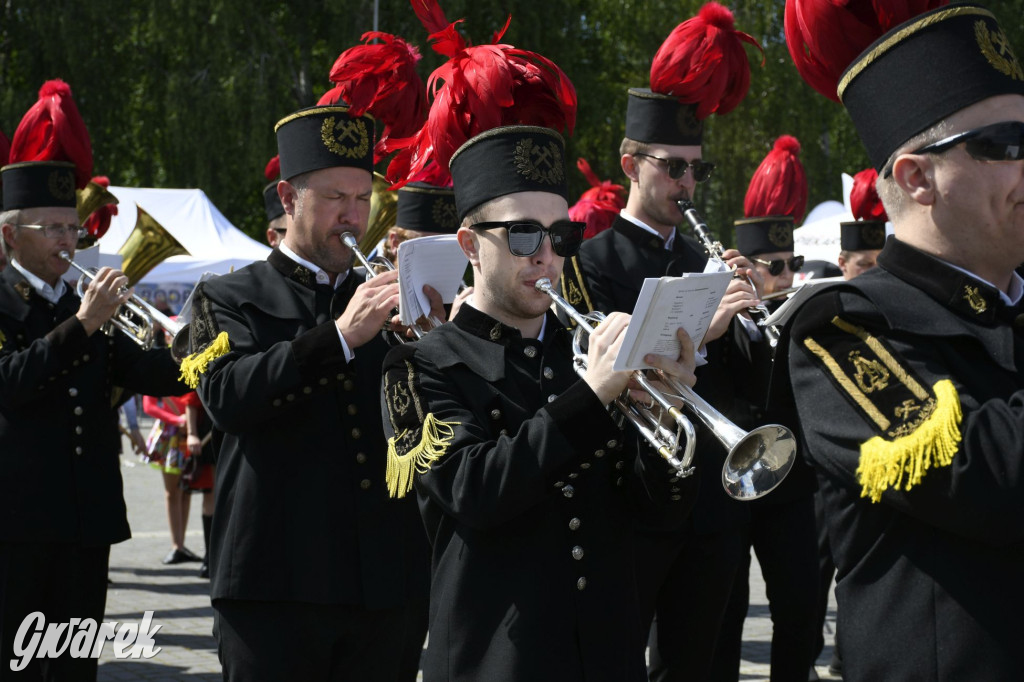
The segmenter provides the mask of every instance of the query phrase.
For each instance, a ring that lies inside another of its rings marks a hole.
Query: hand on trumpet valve
[[[111,319],[122,305],[132,296],[132,290],[127,288],[128,279],[121,271],[103,267],[97,272],[95,276],[85,287],[81,304],[76,314],[89,336],[99,329]]]
[[[621,347],[630,318],[628,314],[616,312],[607,316],[589,335],[587,353],[587,368],[583,378],[602,402],[607,405],[627,388],[632,372],[613,370],[614,361]]]
[[[351,349],[361,346],[370,341],[392,317],[392,312],[399,304],[399,293],[397,279],[398,275],[397,271],[388,271],[374,277],[359,285],[344,311],[336,320],[336,324]]]

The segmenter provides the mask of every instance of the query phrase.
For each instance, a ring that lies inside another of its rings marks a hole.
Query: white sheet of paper
[[[732,272],[727,270],[722,272],[687,273],[680,277],[649,278],[645,280],[619,353],[614,364],[615,371],[643,369],[650,367],[642,359],[649,353],[677,358],[680,347],[675,331],[682,326],[693,341],[695,348],[699,346],[732,277]]]
[[[424,285],[429,285],[439,292],[444,303],[451,303],[458,292],[468,261],[457,241],[456,235],[445,234],[420,237],[403,242],[398,251],[398,261],[400,298],[399,307],[402,324],[409,325],[430,312],[429,302],[422,290]]]

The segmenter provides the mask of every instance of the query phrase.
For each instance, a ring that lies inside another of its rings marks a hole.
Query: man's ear
[[[620,165],[625,175],[633,182],[639,182],[636,157],[631,154],[623,154],[620,159]]]
[[[287,215],[294,217],[297,200],[298,190],[292,184],[285,180],[280,180],[277,185],[277,191],[283,207]]]
[[[474,268],[479,267],[479,254],[478,249],[477,236],[470,227],[460,227],[457,233],[457,239],[459,244],[467,258]]]
[[[935,202],[936,192],[934,173],[934,159],[928,154],[900,154],[894,162],[892,172],[893,180],[910,199],[919,204],[925,206],[931,205]]]
[[[13,250],[15,240],[14,235],[15,230],[14,226],[8,223],[4,223],[0,229],[0,239],[7,243],[9,252]],[[8,253],[8,258],[11,256]]]

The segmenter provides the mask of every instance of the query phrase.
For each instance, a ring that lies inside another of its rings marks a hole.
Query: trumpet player
[[[383,394],[389,440],[388,485],[397,497],[417,495],[433,549],[430,638],[424,665],[424,679],[508,680],[539,679],[645,680],[642,633],[632,559],[633,525],[643,518],[648,524],[678,525],[689,509],[695,489],[693,478],[680,480],[650,447],[620,428],[605,409],[627,386],[629,373],[611,371],[629,316],[613,313],[590,337],[587,371],[581,380],[573,367],[569,333],[549,310],[550,299],[534,287],[541,277],[557,281],[565,258],[576,253],[585,225],[568,220],[562,138],[553,130],[529,125],[492,129],[467,141],[450,161],[461,225],[457,237],[474,270],[475,292],[456,318],[415,343],[394,348],[385,360]],[[649,356],[648,362],[690,386],[694,382],[692,346],[681,332],[682,352],[675,358]],[[516,148],[545,151],[531,159],[539,173],[519,174],[515,160]],[[486,182],[471,182],[486,172]]]
[[[91,174],[92,160],[85,128],[66,83],[51,80],[41,88],[39,101],[26,114],[14,135],[10,163],[1,170],[4,209],[0,214],[0,243],[11,264],[0,274],[0,660],[6,671],[11,663],[16,633],[28,614],[39,611],[50,623],[67,623],[71,618],[103,622],[110,546],[130,538],[119,468],[121,446],[117,406],[111,402],[114,385],[133,393],[180,395],[189,389],[178,381],[178,369],[167,350],[144,351],[121,332],[108,336],[100,331],[128,298],[123,273],[103,267],[82,298],[62,278],[70,266],[60,252],[73,253],[80,234],[75,188],[84,186]],[[95,658],[73,658],[66,653],[57,659],[31,659],[23,674],[38,679],[93,680],[97,671]]]
[[[698,186],[706,186],[715,168],[702,147],[704,119],[712,113],[726,114],[746,96],[746,88],[737,85],[722,91],[702,86],[710,79],[738,85],[750,77],[743,44],[757,41],[734,28],[732,13],[717,3],[708,3],[697,15],[679,24],[661,46],[652,63],[650,88],[632,88],[628,91],[625,136],[620,146],[621,167],[629,182],[627,203],[610,229],[583,243],[578,257],[567,263],[562,289],[564,297],[577,308],[632,312],[645,278],[677,275],[721,267],[717,260],[711,261],[697,242],[676,227],[684,220],[679,201],[694,198]],[[717,636],[741,553],[741,530],[748,517],[745,506],[731,502],[715,476],[701,476],[701,489],[693,514],[682,531],[668,534],[654,528],[645,534],[638,558],[639,589],[648,624],[657,612],[657,624],[651,636],[651,680],[708,679]],[[735,349],[722,338],[735,320],[760,302],[746,277],[759,281],[751,262],[734,249],[726,249],[719,256],[736,274],[714,316],[701,351],[708,365],[698,368],[702,397],[726,414],[743,377],[735,375],[729,360]],[[696,463],[707,472],[720,470],[725,454],[708,431],[698,425]],[[692,78],[683,65],[702,75]],[[710,54],[726,56],[720,60],[709,59]],[[690,586],[701,585],[695,595]]]

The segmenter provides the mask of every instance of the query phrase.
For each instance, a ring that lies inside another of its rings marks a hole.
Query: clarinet
[[[712,239],[707,227],[697,212],[693,203],[687,199],[680,199],[677,204],[684,217],[690,225],[698,239],[703,243],[711,258],[724,263],[723,255],[724,249],[721,242]],[[779,338],[779,330],[773,325],[766,325],[766,321],[770,314],[763,303],[748,309],[748,313],[765,335],[771,348],[776,348]],[[753,281],[747,276],[747,281],[756,294],[757,290]]]

